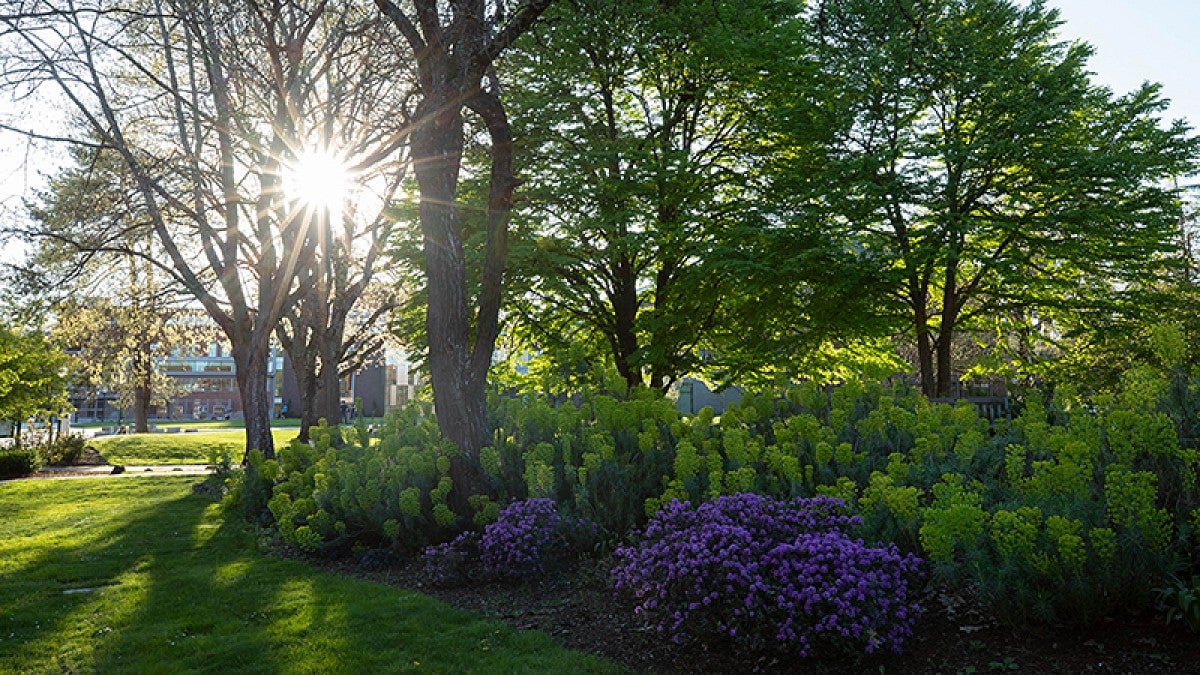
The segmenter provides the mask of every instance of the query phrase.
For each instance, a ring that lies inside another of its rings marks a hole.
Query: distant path
[[[179,465],[127,465],[124,472],[115,474],[111,472],[114,467],[110,465],[85,465],[61,467],[45,467],[30,476],[9,480],[34,480],[100,477],[163,476],[195,475],[199,476],[211,474],[215,469],[209,465],[195,464],[181,464]],[[1,483],[10,481],[4,479]]]

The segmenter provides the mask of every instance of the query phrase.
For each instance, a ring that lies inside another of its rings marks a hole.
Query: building
[[[386,347],[380,358],[342,379],[341,402],[350,406],[361,402],[361,414],[368,417],[380,417],[393,407],[401,406],[413,399],[426,382],[416,367],[402,350]],[[300,390],[289,363],[285,360],[279,380],[281,384],[277,396],[277,412],[285,417],[299,416],[296,404],[300,397]]]
[[[213,320],[204,311],[188,310],[180,313],[171,320],[192,338],[158,363],[159,371],[169,377],[169,403],[151,406],[149,418],[161,421],[240,419],[243,415],[242,398],[237,385],[235,365],[228,342]],[[350,406],[361,400],[362,414],[372,417],[382,416],[388,409],[405,404],[414,397],[425,381],[404,352],[387,343],[379,359],[343,379],[341,400]],[[288,359],[273,340],[268,366],[268,388],[272,393],[272,416],[295,417],[298,413],[299,390]],[[115,421],[133,419],[131,408],[121,409],[117,392],[76,388],[69,393],[74,422]],[[351,322],[365,320],[367,314],[359,311],[350,317]]]
[[[186,312],[175,320],[186,326],[195,326],[195,340],[179,347],[157,364],[160,372],[169,378],[167,405],[151,405],[149,417],[156,420],[193,420],[238,419],[242,417],[242,402],[236,379],[236,369],[229,345],[208,316],[198,312]],[[117,393],[104,389],[96,391],[75,387],[69,393],[69,400],[75,410],[72,416],[72,422],[113,421],[133,419],[133,409],[120,407]],[[278,375],[283,366],[283,358],[274,344],[268,364],[268,388],[275,393],[275,409],[279,410],[281,380]]]

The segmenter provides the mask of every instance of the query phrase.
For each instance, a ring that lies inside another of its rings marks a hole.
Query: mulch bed
[[[1165,625],[1159,616],[1144,615],[1110,620],[1085,630],[1062,627],[1038,627],[1020,631],[1004,628],[973,611],[968,598],[931,593],[921,601],[926,611],[905,654],[871,658],[835,655],[803,660],[775,651],[750,652],[730,642],[699,642],[676,644],[646,626],[612,593],[604,563],[585,561],[570,569],[555,571],[527,581],[483,582],[454,587],[439,587],[428,584],[420,561],[402,561],[377,570],[367,570],[353,560],[320,563],[336,572],[426,593],[454,606],[509,623],[517,628],[541,630],[568,647],[598,654],[637,672],[686,673],[806,672],[821,673],[1200,673],[1200,640],[1180,624]]]

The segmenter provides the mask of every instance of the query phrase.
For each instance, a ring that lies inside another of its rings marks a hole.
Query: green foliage
[[[978,489],[983,486],[964,487],[962,476],[957,474],[945,474],[940,482],[932,486],[934,501],[923,513],[924,522],[920,529],[921,542],[931,561],[937,563],[947,563],[955,560],[955,553],[975,552],[979,547],[988,515],[982,508],[982,495]]]
[[[1098,414],[1075,402],[1071,414],[1032,395],[1017,419],[990,425],[968,405],[930,404],[909,389],[851,382],[826,393],[809,384],[776,401],[754,397],[730,408],[708,435],[682,434],[664,496],[697,499],[713,493],[716,476],[727,484],[731,471],[754,470],[753,490],[778,496],[832,495],[846,499],[862,516],[867,537],[921,550],[931,562],[936,583],[971,584],[1001,618],[1016,623],[1028,621],[1089,622],[1122,607],[1143,607],[1150,601],[1149,584],[1172,568],[1178,556],[1193,547],[1190,523],[1197,501],[1194,453],[1178,444],[1169,417],[1137,396],[1122,397]],[[751,446],[762,447],[756,455],[745,452]]]
[[[0,479],[8,479],[25,477],[38,471],[42,464],[39,449],[18,446],[0,449]]]
[[[925,0],[913,3],[844,0],[812,13],[820,29],[798,37],[796,50],[817,66],[816,74],[792,83],[795,98],[825,103],[817,118],[788,116],[798,105],[780,112],[780,135],[806,137],[816,125],[831,129],[816,153],[778,152],[778,195],[796,207],[778,247],[802,265],[815,240],[830,249],[861,252],[839,267],[875,303],[864,310],[911,333],[925,371],[921,378],[932,394],[935,376],[942,396],[948,396],[963,333],[975,333],[996,322],[1015,359],[1028,357],[1037,331],[1032,312],[1057,327],[1056,333],[1102,332],[1144,314],[1139,305],[1163,306],[1151,300],[1180,263],[1176,242],[1181,213],[1179,191],[1168,187],[1174,177],[1193,173],[1199,142],[1184,122],[1163,120],[1167,104],[1159,87],[1148,83],[1123,96],[1093,82],[1087,63],[1092,47],[1061,38],[1059,14],[1048,3],[1005,0]],[[1156,335],[1150,344],[1172,359],[1180,355],[1178,336]],[[1130,340],[1113,339],[1110,345],[1123,350]]]
[[[342,445],[333,446],[329,429],[323,425],[312,429],[312,446],[295,442],[279,450],[279,459],[263,465],[277,476],[267,505],[284,541],[310,553],[326,553],[347,549],[355,542],[371,547],[390,545],[412,553],[452,532],[459,523],[446,503],[453,484],[448,475],[452,444],[441,439],[433,418],[422,415],[421,405],[411,405],[395,411],[386,420],[377,445],[364,435],[347,434]],[[471,500],[479,518],[486,518],[492,509],[487,500],[477,496]]]
[[[70,434],[56,439],[53,443],[39,447],[43,464],[59,466],[69,466],[75,464],[82,456],[86,442],[81,434]]]
[[[696,502],[748,491],[783,499],[827,495],[840,498],[864,521],[863,536],[871,542],[894,542],[929,559],[934,582],[973,587],[1001,618],[1016,623],[1031,621],[1089,622],[1121,607],[1145,607],[1152,584],[1198,548],[1195,535],[1200,516],[1195,453],[1178,446],[1169,418],[1155,408],[1111,406],[1094,413],[1077,404],[1068,412],[1031,395],[1017,419],[990,425],[969,405],[931,404],[906,385],[851,382],[835,389],[804,385],[779,398],[749,394],[716,419],[710,409],[685,418],[661,395],[639,389],[631,398],[587,394],[559,403],[537,396],[491,398],[491,445],[479,455],[490,493],[469,496],[469,520],[456,517],[447,502],[452,486],[447,470],[455,451],[441,439],[427,408],[412,406],[389,416],[378,445],[362,446],[352,434],[346,446],[334,449],[318,429],[315,447],[294,444],[257,470],[276,481],[268,506],[284,540],[306,551],[323,552],[387,545],[409,553],[446,540],[461,529],[488,524],[510,499],[552,498],[566,515],[596,522],[601,538],[617,542],[673,498]]]
[[[23,421],[32,417],[60,413],[66,406],[66,382],[62,374],[66,363],[66,356],[53,348],[40,333],[19,334],[0,327],[0,420],[11,421]]]
[[[155,285],[152,267],[148,262],[131,258],[125,262],[130,270],[106,271],[108,275],[123,273],[130,279],[123,295],[115,300],[91,299],[84,301],[69,298],[59,303],[53,340],[71,354],[70,367],[73,383],[89,392],[110,391],[118,396],[114,404],[121,408],[142,406],[167,405],[173,397],[185,393],[178,380],[162,370],[169,356],[204,342],[203,332],[217,330],[178,321],[179,308],[164,305],[161,297],[168,295],[160,285]]]
[[[1167,585],[1159,589],[1159,602],[1167,607],[1166,621],[1169,623],[1177,619],[1182,619],[1186,624],[1189,630],[1194,633],[1200,632],[1200,575],[1193,575],[1188,581],[1172,575]]]
[[[778,0],[687,0],[665,4],[649,0],[583,0],[550,6],[546,30],[527,36],[505,60],[506,95],[526,181],[510,239],[514,312],[524,319],[514,323],[512,336],[538,355],[529,372],[546,391],[573,381],[592,380],[609,364],[630,384],[664,388],[687,372],[712,371],[714,355],[730,354],[745,342],[739,327],[760,323],[755,292],[746,289],[745,278],[780,271],[755,256],[753,242],[765,231],[761,200],[753,198],[761,183],[762,121],[775,79],[785,80],[808,67],[786,49],[801,27],[795,6]]]

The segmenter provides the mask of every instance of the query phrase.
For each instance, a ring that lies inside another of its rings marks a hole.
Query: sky
[[[1059,9],[1065,22],[1059,31],[1064,39],[1087,41],[1097,50],[1089,64],[1097,83],[1104,84],[1119,94],[1131,91],[1147,80],[1162,83],[1164,96],[1173,102],[1166,117],[1186,119],[1193,127],[1200,127],[1200,0],[1047,0],[1050,6]],[[21,198],[31,187],[39,184],[38,171],[46,171],[51,164],[27,154],[27,144],[0,135],[0,217],[11,217],[11,210],[20,210]],[[0,263],[13,260],[23,254],[14,242],[0,242]]]
[[[1065,22],[1060,29],[1061,36],[1069,40],[1084,40],[1097,49],[1089,64],[1096,82],[1108,86],[1119,94],[1133,90],[1146,80],[1163,84],[1163,96],[1173,101],[1168,113],[1168,119],[1184,118],[1194,127],[1200,126],[1200,3],[1196,0],[1047,0],[1049,6],[1059,9]]]

